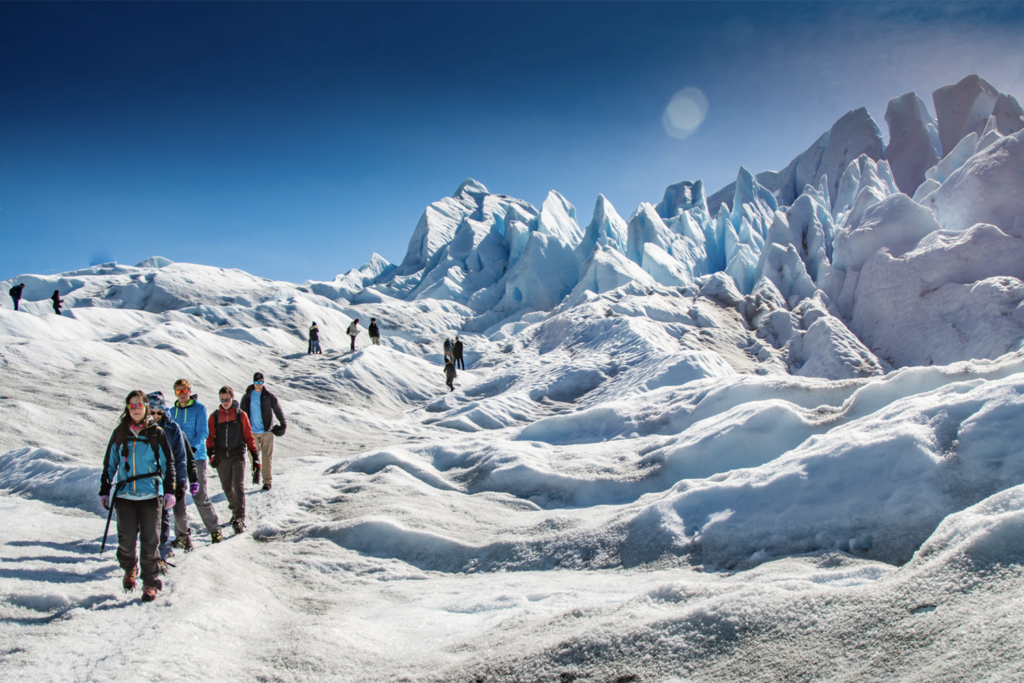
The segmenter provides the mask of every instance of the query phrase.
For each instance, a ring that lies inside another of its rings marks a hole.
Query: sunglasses
[[[180,395],[190,394],[190,389],[186,388],[180,388],[182,389],[177,389],[175,390],[175,394]]]
[[[254,384],[257,385],[264,385],[264,381],[260,380],[262,381],[255,381]]]
[[[221,398],[220,401],[222,403],[229,403],[233,400],[232,397],[227,397],[229,398]]]
[[[143,408],[148,404],[146,403],[128,403],[127,406],[129,410],[135,410]]]

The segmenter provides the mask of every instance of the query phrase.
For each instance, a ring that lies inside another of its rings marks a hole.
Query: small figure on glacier
[[[10,287],[9,294],[13,301],[13,306],[15,311],[18,311],[20,302],[25,285],[24,283],[23,283]]]
[[[453,358],[457,367],[461,366],[460,369],[465,370],[463,358],[463,343],[457,335],[453,347]]]
[[[454,380],[457,376],[456,369],[454,363],[451,359],[447,359],[444,371],[446,376],[446,385],[450,388],[450,392],[455,390],[453,384]]]
[[[64,300],[60,296],[59,290],[55,290],[51,298],[54,311],[57,315],[61,315],[61,307]]]
[[[308,354],[322,354],[319,337],[319,329],[316,322],[314,320],[309,330],[309,347]]]
[[[263,490],[270,491],[272,484],[272,457],[274,446],[274,439],[285,434],[287,424],[277,397],[266,388],[264,375],[257,371],[253,377],[253,383],[248,386],[240,404],[241,409],[248,417],[254,439],[260,451],[261,467],[258,462],[254,467],[252,484],[258,484],[261,473],[263,480]],[[275,415],[279,424],[273,425]]]
[[[444,357],[445,363],[453,362],[453,346],[451,340],[448,338],[446,338],[443,345]]]
[[[376,322],[376,318],[371,318],[370,324],[368,330],[368,334],[371,341],[372,345],[380,345],[380,333],[379,328]]]
[[[153,601],[162,587],[160,576],[159,536],[162,511],[173,508],[176,501],[172,492],[176,475],[173,457],[165,431],[151,421],[147,396],[142,390],[135,390],[128,394],[119,423],[112,433],[104,455],[99,494],[101,506],[107,510],[116,509],[118,542],[117,560],[124,573],[122,585],[126,592],[135,590],[141,564],[144,603]],[[137,539],[142,547],[136,556]]]
[[[355,346],[356,338],[360,331],[358,325],[359,319],[355,318],[348,328],[347,333],[351,339],[351,351],[355,351]]]

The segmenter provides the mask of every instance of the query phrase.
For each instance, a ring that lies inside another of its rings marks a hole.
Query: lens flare
[[[705,118],[708,110],[708,100],[700,89],[693,87],[688,87],[676,93],[671,99],[664,112],[662,119],[663,125],[667,133],[672,137],[680,139],[686,138],[697,130]]]

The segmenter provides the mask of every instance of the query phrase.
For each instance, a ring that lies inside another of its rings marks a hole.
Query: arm
[[[253,435],[251,430],[251,426],[247,414],[244,412],[240,412],[240,416],[242,425],[243,437],[245,444],[250,452],[259,452]]]
[[[159,447],[163,456],[165,465],[165,470],[163,482],[163,490],[165,495],[174,491],[175,483],[175,474],[174,459],[168,439],[164,431],[160,429],[159,436]]]
[[[111,486],[110,475],[110,471],[111,455],[114,450],[115,437],[117,429],[115,429],[110,438],[104,455],[102,469],[99,496],[105,496],[109,495]]]
[[[276,417],[282,428],[281,432],[283,433],[286,427],[287,423],[285,418],[283,412],[280,407],[279,402],[275,395],[272,402],[272,408],[273,412]]]
[[[190,483],[194,483],[198,481],[198,474],[195,463],[194,450],[189,443],[183,434],[183,438],[185,441],[185,448],[187,459],[187,465],[186,463],[188,482]]]
[[[208,455],[212,457],[215,453],[215,447],[216,431],[214,419],[216,412],[210,414],[208,419],[207,430],[206,444]]]

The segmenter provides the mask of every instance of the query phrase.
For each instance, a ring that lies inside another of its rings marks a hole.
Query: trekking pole
[[[112,489],[112,494],[105,529],[101,546],[100,555],[104,551],[115,502],[118,488],[118,484],[117,479],[119,474],[120,462],[118,460],[118,467],[115,473],[115,480]]]

